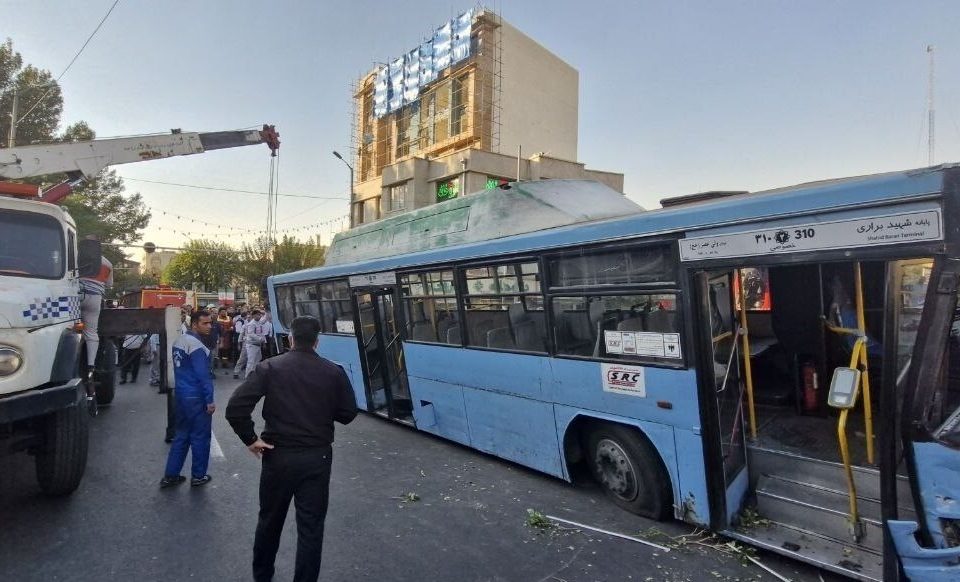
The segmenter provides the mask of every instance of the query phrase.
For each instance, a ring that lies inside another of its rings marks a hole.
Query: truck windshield
[[[0,209],[0,276],[14,276],[53,279],[63,277],[65,257],[63,229],[59,221],[49,215]]]

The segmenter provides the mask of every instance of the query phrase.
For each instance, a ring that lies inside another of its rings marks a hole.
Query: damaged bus
[[[276,331],[282,335],[295,315],[315,315],[323,325],[318,351],[346,369],[362,409],[566,480],[587,468],[613,502],[632,513],[656,519],[675,518],[860,580],[960,580],[960,222],[960,166],[940,167],[812,183],[764,192],[720,192],[664,201],[664,208],[646,211],[598,183],[556,180],[513,183],[365,225],[336,235],[325,266],[271,277],[268,286]]]

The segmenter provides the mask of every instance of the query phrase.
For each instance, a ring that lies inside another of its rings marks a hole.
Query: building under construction
[[[450,20],[419,46],[373,70],[360,79],[354,91],[353,150],[356,176],[351,202],[351,222],[353,226],[498,185],[506,181],[563,178],[598,180],[622,193],[623,174],[588,170],[577,161],[579,72],[490,11],[476,8]]]

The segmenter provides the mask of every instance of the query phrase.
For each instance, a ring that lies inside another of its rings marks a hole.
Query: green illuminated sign
[[[492,178],[488,178],[485,185],[485,189],[490,189],[495,188],[499,185],[499,181],[496,179]]]
[[[459,181],[455,179],[438,183],[436,196],[437,202],[440,202],[458,197],[459,191]]]

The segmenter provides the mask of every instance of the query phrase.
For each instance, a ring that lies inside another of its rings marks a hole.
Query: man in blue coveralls
[[[161,489],[184,483],[185,477],[180,474],[189,448],[192,452],[192,486],[203,486],[212,479],[207,472],[211,439],[212,416],[215,411],[213,384],[210,377],[210,353],[199,338],[211,332],[211,317],[206,311],[194,311],[190,319],[190,330],[176,339],[172,347],[175,376],[175,401],[176,433],[169,452],[164,476],[160,482]]]

